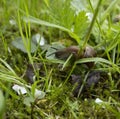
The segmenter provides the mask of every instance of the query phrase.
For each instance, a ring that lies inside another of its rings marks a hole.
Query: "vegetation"
[[[107,118],[109,119],[120,118],[120,66],[120,14],[120,1],[118,0],[78,0],[6,0],[0,0],[0,50],[0,102],[0,118],[13,119],[77,119],[88,118],[92,119],[101,118]]]

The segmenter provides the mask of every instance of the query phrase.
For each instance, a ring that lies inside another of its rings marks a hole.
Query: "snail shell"
[[[86,46],[84,52],[83,56],[84,58],[95,57],[96,55],[96,53],[93,47],[89,46]]]

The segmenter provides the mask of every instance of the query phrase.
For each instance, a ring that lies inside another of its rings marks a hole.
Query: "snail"
[[[96,54],[95,49],[94,51],[93,47],[89,46],[86,46],[84,50],[85,51],[82,51],[79,55],[79,50],[80,50],[78,46],[71,46],[60,50],[58,50],[55,52],[55,56],[56,58],[65,60],[71,55],[69,54],[73,54],[73,57],[75,57],[75,59],[84,58],[94,57]]]
[[[67,59],[72,53],[73,56],[72,57],[76,60],[83,58],[87,58],[94,57],[96,56],[96,52],[93,47],[92,47],[88,45],[89,46],[87,46],[83,49],[84,50],[79,53],[80,49],[78,46],[72,46],[58,50],[51,54],[49,56],[53,54],[55,54],[55,57],[61,60],[67,60]],[[88,63],[84,63],[89,67],[92,67],[94,64],[95,63],[89,62]]]

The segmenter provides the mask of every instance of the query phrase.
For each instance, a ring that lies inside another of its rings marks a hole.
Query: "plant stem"
[[[99,0],[94,14],[93,18],[87,33],[84,39],[83,48],[83,50],[86,45],[88,41],[93,27],[97,16],[98,14],[98,12],[102,2],[102,0]]]

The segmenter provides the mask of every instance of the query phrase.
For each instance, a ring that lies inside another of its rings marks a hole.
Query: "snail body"
[[[73,55],[73,57],[77,58],[78,57],[79,47],[75,46],[71,46],[57,51],[55,53],[55,57],[59,59],[66,60],[72,53]]]

